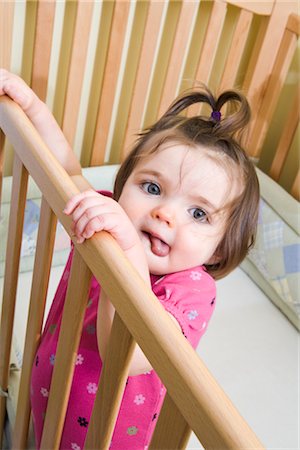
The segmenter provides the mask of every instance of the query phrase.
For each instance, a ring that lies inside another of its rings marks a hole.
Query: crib
[[[155,120],[178,93],[193,85],[195,79],[215,88],[240,87],[247,93],[254,114],[246,146],[258,165],[264,213],[270,208],[277,218],[270,221],[282,224],[289,248],[299,248],[299,170],[297,166],[299,106],[299,80],[292,77],[299,30],[296,2],[183,1],[133,1],[97,1],[5,3],[0,5],[0,12],[3,22],[1,41],[2,66],[13,69],[16,59],[16,46],[13,31],[20,13],[24,17],[24,50],[19,71],[41,98],[47,101],[84,167],[88,179],[91,173],[105,184],[106,170],[113,171],[127,153],[137,131]],[[105,233],[99,233],[83,245],[75,245],[75,254],[62,327],[68,327],[68,333],[61,333],[47,411],[41,448],[59,448],[72,373],[91,273],[98,278],[116,308],[116,312],[108,355],[113,355],[118,348],[119,359],[108,357],[105,362],[85,445],[86,449],[108,449],[127,377],[127,370],[135,340],[139,344],[167,388],[167,395],[149,449],[184,449],[192,431],[206,449],[264,448],[259,440],[198,356],[175,328],[128,262],[112,238]],[[26,198],[33,188],[42,192],[34,265],[31,259],[33,275],[25,347],[18,349],[23,355],[22,368],[18,373],[18,397],[15,415],[8,425],[12,430],[12,449],[26,448],[30,417],[29,382],[34,355],[41,335],[57,223],[70,234],[70,221],[61,213],[68,198],[90,185],[84,176],[69,177],[51,154],[19,107],[4,97],[0,102],[0,126],[7,138],[1,135],[1,164],[4,168],[3,195],[11,194],[3,293],[0,339],[0,430],[6,424],[9,390],[16,373],[10,369],[15,356],[13,326],[19,266],[25,263],[20,258]],[[295,294],[299,269],[290,270],[288,278],[276,273],[269,281],[258,258],[262,254],[259,235],[255,250],[243,264],[243,268],[295,327],[299,329],[299,303]],[[272,134],[279,136],[275,146]],[[54,251],[53,259],[63,256]],[[62,406],[57,411],[57,398]],[[262,224],[262,234],[267,227]]]

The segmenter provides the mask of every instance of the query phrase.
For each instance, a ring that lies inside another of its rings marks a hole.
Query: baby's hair
[[[200,90],[188,92],[177,99],[156,123],[141,133],[134,147],[122,164],[117,175],[114,188],[114,197],[117,201],[128,178],[141,159],[148,157],[161,149],[164,144],[182,144],[201,151],[201,147],[207,151],[207,155],[226,168],[231,170],[231,174],[242,181],[243,189],[239,196],[226,206],[228,217],[224,234],[215,252],[215,264],[205,265],[208,272],[216,279],[223,277],[240,264],[253,244],[257,228],[259,197],[259,184],[254,166],[241,144],[245,129],[250,120],[250,108],[245,96],[235,90],[225,91],[217,98],[205,87]],[[191,117],[182,114],[188,107],[197,104],[209,104],[211,111],[210,116],[197,115]],[[226,116],[221,108],[226,109]]]

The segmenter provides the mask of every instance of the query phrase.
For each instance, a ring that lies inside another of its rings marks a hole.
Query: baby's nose
[[[173,227],[175,224],[175,216],[174,211],[166,206],[161,205],[153,209],[151,214],[153,218],[161,221],[166,223],[169,227]]]

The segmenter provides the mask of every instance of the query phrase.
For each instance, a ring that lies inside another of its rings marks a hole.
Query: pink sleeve
[[[216,288],[214,279],[202,268],[200,267],[167,275],[159,279],[153,284],[152,289],[154,293],[168,312],[173,315],[180,325],[184,335],[189,341],[194,348],[196,348],[202,335],[204,334],[211,316],[214,310],[215,304]]]

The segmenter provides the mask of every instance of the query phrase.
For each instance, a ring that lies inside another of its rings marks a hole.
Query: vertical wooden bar
[[[165,7],[163,13],[163,17],[162,24],[159,31],[158,42],[152,70],[150,82],[148,87],[147,100],[147,104],[143,116],[143,128],[152,125],[157,120],[160,101],[162,96],[165,83],[165,79],[168,72],[168,67],[170,58],[176,35],[176,32],[182,6],[182,0],[176,1],[165,1]]]
[[[9,365],[12,337],[17,285],[18,279],[19,261],[21,246],[25,207],[26,196],[28,177],[28,173],[18,156],[15,154],[13,170],[13,181],[9,222],[7,244],[6,261],[3,292],[3,297],[0,330],[0,389],[7,393],[8,385]],[[0,395],[0,440],[2,436],[6,407],[6,398]]]
[[[193,26],[193,22],[198,9],[198,2],[192,2],[189,0],[184,0],[181,7],[180,15],[176,29],[176,33],[172,50],[169,61],[168,68],[161,97],[158,116],[161,116],[167,109],[174,100],[178,93],[180,79],[182,72],[185,59],[188,49],[190,33]]]
[[[249,134],[248,147],[250,152],[253,157],[258,157],[260,153],[261,148],[260,144],[262,135],[265,134],[265,125],[267,126],[267,120],[263,120],[261,108],[262,104],[266,107],[267,103],[265,96],[266,89],[269,84],[269,80],[274,78],[274,64],[282,41],[285,28],[289,14],[292,12],[292,8],[297,6],[290,5],[287,9],[285,2],[275,1],[272,13],[269,18],[265,33],[260,39],[260,49],[255,49],[253,57],[255,63],[250,62],[246,75],[243,88],[247,93],[247,97],[250,102],[251,107],[253,111],[258,112],[254,114]],[[277,93],[272,91],[272,96]],[[272,103],[273,99],[271,96]]]
[[[168,450],[179,449],[183,450],[185,449],[191,434],[191,429],[170,396],[167,393],[165,397],[164,401],[153,436],[148,450],[154,450],[161,449]]]
[[[92,414],[89,424],[89,427],[84,449],[87,450],[93,450],[96,448],[101,448],[101,450],[108,450],[119,410],[128,375],[128,370],[135,343],[131,335],[117,313],[115,313],[112,329],[104,363]],[[118,355],[117,359],[114,355]]]
[[[90,165],[96,126],[98,109],[101,98],[101,94],[105,72],[105,68],[109,46],[111,27],[115,2],[102,2],[100,14],[98,35],[96,37],[96,41],[95,57],[90,86],[90,92],[83,136],[81,158],[81,162],[82,166],[88,166]]]
[[[213,2],[213,4],[205,36],[195,77],[195,82],[202,83],[208,85],[210,75],[219,41],[226,14],[227,6],[226,2]],[[190,107],[188,113],[189,116],[198,115],[202,107],[197,104]]]
[[[44,197],[42,197],[39,226],[35,259],[34,266],[29,310],[24,350],[23,354],[27,356],[23,360],[18,400],[15,424],[13,434],[13,441],[12,448],[22,450],[26,448],[27,439],[30,416],[30,382],[32,366],[42,330],[43,321],[52,257],[55,238],[56,221],[56,217],[50,208]]]
[[[41,449],[59,450],[60,441],[71,387],[76,358],[87,301],[91,277],[91,271],[76,250],[74,252],[69,282],[66,297],[58,343],[46,414],[41,443]],[[57,408],[57,398],[60,402],[60,409]]]
[[[130,15],[131,18],[128,25],[127,34],[128,43],[124,49],[124,54],[122,57],[122,67],[120,71],[116,96],[113,115],[109,134],[110,138],[106,150],[105,162],[114,163],[119,163],[122,150],[130,106],[132,99],[133,91],[142,45],[149,4],[148,2],[140,1],[131,4],[132,11]],[[144,104],[146,98],[140,98],[140,101]]]
[[[226,2],[217,2],[216,0],[213,4],[208,26],[204,41],[198,66],[196,74],[196,81],[207,84],[209,80],[209,76],[213,65],[214,57],[218,44],[219,38],[223,25],[226,13],[227,7]]]
[[[82,93],[81,91],[84,74],[89,39],[94,3],[91,1],[84,1],[80,0],[78,3],[74,33],[70,64],[65,103],[62,127],[64,133],[71,146],[73,145],[77,123],[80,101]]]
[[[291,193],[299,202],[300,200],[300,171],[299,168],[296,177],[292,186]]]
[[[286,123],[281,135],[272,163],[269,173],[272,178],[277,182],[279,178],[285,161],[288,155],[288,152],[292,143],[299,121],[299,111],[300,107],[299,105],[300,101],[299,88],[294,100],[291,110],[286,120]]]
[[[249,134],[249,141],[248,145],[252,156],[259,157],[262,147],[263,142],[265,138],[283,86],[294,54],[297,43],[297,39],[295,35],[287,29],[283,35],[279,50],[271,73],[265,81],[268,81],[265,91],[262,105],[255,115],[255,117],[251,132]]]
[[[39,97],[45,102],[47,92],[48,78],[52,43],[53,27],[54,23],[55,9],[56,4],[55,0],[39,0],[37,7],[37,16],[35,36],[32,70],[31,84],[32,88]]]
[[[13,31],[14,15],[15,1],[13,0],[9,2],[7,1],[0,1],[0,67],[5,69],[10,70],[11,66],[11,57],[12,43]],[[4,157],[5,137],[0,129],[0,198],[1,200],[2,185],[2,181],[4,161]]]
[[[14,8],[14,1],[1,1],[0,4],[0,67],[5,69],[10,70],[11,51],[12,45],[13,26]]]
[[[144,110],[146,103],[149,84],[152,71],[159,32],[161,24],[164,7],[164,1],[152,1],[150,3],[144,35],[137,73],[129,112],[123,148],[121,155],[121,161],[125,157],[129,149],[135,138],[134,134],[138,133],[142,127],[142,122]]]
[[[96,128],[91,160],[91,165],[94,166],[103,163],[104,159],[107,140],[110,126],[111,118],[119,71],[125,34],[126,30],[129,11],[130,6],[130,2],[116,1],[114,11],[109,45],[106,64],[100,101],[98,112]]]
[[[239,16],[230,47],[230,49],[226,59],[226,63],[224,67],[219,86],[220,92],[227,89],[234,87],[240,64],[245,48],[251,25],[253,17],[253,13],[245,10],[240,10]]]
[[[3,174],[4,156],[5,134],[4,136],[4,134],[0,128],[0,212],[1,210],[1,202],[2,188]]]

